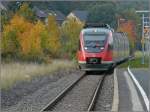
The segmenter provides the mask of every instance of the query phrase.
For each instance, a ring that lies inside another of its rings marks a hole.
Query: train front
[[[79,66],[80,69],[87,71],[105,71],[109,69],[112,65],[113,64],[112,57],[112,34],[111,30],[104,28],[86,28],[82,30],[80,34],[79,49],[77,55]]]

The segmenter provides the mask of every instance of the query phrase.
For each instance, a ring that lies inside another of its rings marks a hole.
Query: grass
[[[131,68],[148,68],[149,66],[149,62],[148,57],[145,57],[145,63],[143,64],[141,63],[143,54],[141,53],[143,52],[138,51],[136,52],[135,53],[135,59],[125,63],[120,66],[122,69],[122,67],[126,67],[130,65]]]
[[[68,69],[73,68],[75,67],[75,63],[70,61],[64,60],[56,60],[54,61],[50,64],[45,64],[29,63],[14,62],[12,63],[2,63],[1,66],[1,84],[0,84],[2,89],[6,89],[12,87],[16,82],[21,81],[30,81],[33,77],[38,76],[47,75],[52,73],[61,69],[63,69],[70,70]]]

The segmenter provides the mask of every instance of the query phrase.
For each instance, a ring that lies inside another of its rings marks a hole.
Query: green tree
[[[124,10],[121,11],[121,8],[119,13],[118,11],[118,14],[123,18],[127,20],[129,20],[134,21],[135,25],[135,31],[134,31],[136,34],[136,40],[139,41],[141,40],[142,35],[141,31],[142,31],[140,24],[141,23],[140,18],[140,16],[136,13],[135,9],[131,8]]]
[[[60,32],[59,26],[58,26],[56,21],[55,16],[50,15],[49,14],[48,19],[47,29],[49,37],[48,36],[47,41],[44,46],[45,46],[46,49],[50,52],[51,52],[51,55],[56,57],[57,56],[59,55],[59,51],[61,46],[60,39],[61,34],[60,36],[61,33]],[[45,34],[46,36],[46,31]]]
[[[0,22],[1,20],[2,30],[4,26],[5,25],[7,24],[9,19],[8,16],[7,11],[3,10],[1,11],[1,15]]]
[[[5,31],[3,34],[2,43],[1,47],[2,49],[2,53],[4,56],[8,55],[12,56],[16,55],[19,49],[19,41],[17,39],[17,35],[18,37],[17,33],[18,32],[14,29],[10,30],[9,32]]]
[[[124,18],[124,19],[136,21],[134,22],[138,23],[140,22],[140,19],[136,12],[136,10],[132,8],[128,9],[126,9],[119,12],[118,12],[120,16]],[[119,8],[119,10],[120,10],[120,9]]]
[[[4,24],[4,29],[2,33],[2,46],[1,44],[2,48],[1,46],[2,50],[2,54],[8,55],[7,54],[15,56],[21,54],[22,50],[22,40],[26,38],[22,38],[22,34],[26,33],[25,32],[29,31],[31,27],[31,23],[30,23],[27,21],[22,17],[17,15],[16,15],[10,20],[9,24],[5,25]]]
[[[69,57],[74,58],[75,54],[77,50],[78,46],[79,35],[82,28],[84,24],[82,22],[78,21],[73,18],[69,18],[65,21],[64,22],[62,26],[63,38],[65,41],[63,46],[64,46],[66,54],[67,52],[69,56]]]
[[[88,21],[91,22],[98,22],[108,24],[112,26],[113,28],[116,27],[116,9],[115,7],[116,5],[112,3],[102,3],[104,4],[99,4],[95,5],[89,9],[89,15],[88,19],[89,17]]]
[[[17,10],[18,15],[20,15],[27,19],[27,20],[34,21],[35,19],[35,15],[31,8],[30,8],[28,3],[26,2],[24,2],[20,7],[18,11]]]

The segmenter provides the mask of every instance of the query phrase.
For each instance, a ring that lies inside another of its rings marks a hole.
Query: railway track
[[[41,112],[48,111],[57,110],[57,107],[62,107],[60,106],[59,105],[59,101],[60,103],[62,99],[68,96],[66,95],[70,93],[68,92],[71,92],[75,87],[75,86],[79,85],[78,86],[86,80],[86,78],[90,78],[88,77],[94,78],[94,76],[97,81],[96,82],[92,81],[97,84],[94,85],[96,85],[93,90],[90,96],[90,98],[87,106],[86,109],[84,107],[83,111],[93,111],[96,103],[96,100],[101,89],[103,85],[104,80],[106,76],[105,74],[103,75],[98,75],[100,76],[94,75],[88,75],[84,74],[82,75],[76,80],[68,86],[59,94],[51,101],[41,110]],[[76,88],[78,88],[77,86]],[[79,105],[75,105],[77,106]],[[77,108],[79,107],[75,107]],[[73,101],[72,102],[73,104]]]
[[[98,96],[98,94],[101,94],[99,93],[103,85],[104,80],[106,76],[105,74],[101,80],[99,80],[99,82],[96,88],[91,101],[88,107],[87,111],[94,111],[95,103],[96,105],[96,100]]]

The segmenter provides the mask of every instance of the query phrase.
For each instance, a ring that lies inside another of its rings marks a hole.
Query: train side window
[[[122,43],[121,38],[121,34],[118,34],[118,55],[120,59],[122,57],[121,53],[122,49]]]
[[[113,37],[111,35],[108,39],[108,44],[109,42],[108,47],[108,49],[111,50],[113,49]]]

